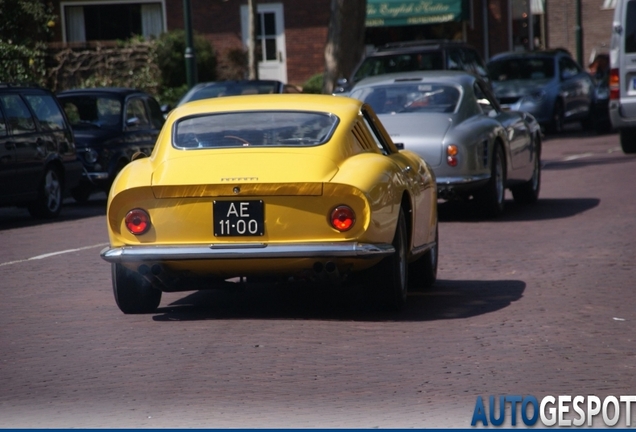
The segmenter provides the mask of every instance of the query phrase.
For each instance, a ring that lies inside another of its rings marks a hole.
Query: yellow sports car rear
[[[291,95],[262,95],[210,99],[189,103],[174,110],[167,119],[151,156],[138,158],[128,165],[115,180],[108,199],[108,226],[110,245],[100,255],[112,265],[114,294],[117,304],[124,313],[153,312],[160,304],[161,292],[214,288],[217,282],[236,277],[275,276],[287,280],[291,278],[342,281],[359,272],[378,272],[380,282],[386,284],[386,304],[399,308],[406,299],[409,269],[424,284],[434,283],[437,267],[437,201],[435,180],[428,164],[412,152],[398,150],[370,108],[353,99],[329,96]]]

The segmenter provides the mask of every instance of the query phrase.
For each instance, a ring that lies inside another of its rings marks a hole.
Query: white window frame
[[[64,1],[60,2],[60,11],[62,35],[62,39],[64,43],[67,43],[67,26],[65,14],[65,7],[78,7],[100,5],[111,5],[132,4],[155,3],[161,3],[163,23],[163,30],[167,32],[167,29],[166,0],[119,0],[115,1],[111,0],[97,0],[93,1]]]
[[[601,10],[608,10],[615,9],[615,8],[617,4],[618,0],[603,0],[603,5],[601,6]]]

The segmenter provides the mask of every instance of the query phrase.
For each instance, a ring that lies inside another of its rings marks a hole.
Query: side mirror
[[[167,104],[163,104],[165,105],[161,105],[160,109],[162,113],[162,114],[166,115],[167,114],[171,111],[172,108],[171,105]]]
[[[395,147],[399,150],[404,150],[405,146],[404,147],[404,143],[394,143]]]

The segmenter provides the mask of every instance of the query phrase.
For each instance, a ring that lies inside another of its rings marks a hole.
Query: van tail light
[[[337,230],[341,232],[347,231],[352,228],[355,222],[355,214],[353,210],[349,207],[345,205],[339,205],[331,211],[330,218],[330,222],[333,227]]]
[[[615,68],[610,70],[609,78],[609,82],[610,100],[618,100],[620,97],[620,88],[619,69]]]
[[[136,235],[140,235],[146,233],[150,229],[151,225],[150,216],[145,210],[138,208],[128,211],[125,217],[125,224],[127,228],[132,234]]]

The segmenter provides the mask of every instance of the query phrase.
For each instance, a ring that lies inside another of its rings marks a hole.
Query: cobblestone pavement
[[[300,287],[288,292],[257,284],[236,292],[192,292],[164,295],[159,312],[153,315],[126,316],[117,309],[111,291],[110,268],[97,254],[107,241],[103,196],[95,196],[85,207],[69,202],[59,222],[32,222],[23,210],[0,208],[0,427],[222,427],[469,427],[477,396],[497,395],[620,395],[636,393],[635,293],[636,267],[636,157],[621,153],[616,134],[587,137],[574,128],[562,136],[544,141],[541,201],[529,207],[516,206],[509,197],[505,216],[489,222],[472,216],[468,205],[440,204],[440,280],[431,290],[410,294],[406,310],[398,315],[378,311],[356,291],[347,302],[329,293]]]

